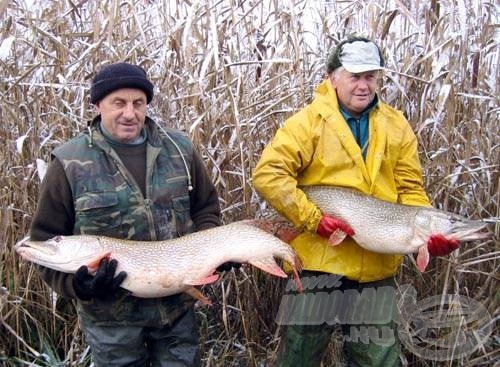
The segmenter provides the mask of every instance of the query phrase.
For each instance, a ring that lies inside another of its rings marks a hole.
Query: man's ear
[[[334,89],[336,86],[336,77],[334,72],[332,72],[327,75],[327,76],[331,83]]]
[[[98,101],[94,104],[94,108],[97,113],[100,113],[100,109],[99,104],[100,106],[100,101]]]

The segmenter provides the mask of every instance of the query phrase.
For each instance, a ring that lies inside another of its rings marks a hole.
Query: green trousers
[[[340,324],[343,333],[344,347],[349,366],[384,367],[399,366],[399,342],[397,336],[397,328],[394,322],[396,309],[395,282],[393,277],[374,282],[360,283],[336,275],[310,271],[302,271],[301,278],[305,291],[300,294],[292,290],[283,297],[278,314],[277,322],[283,324],[284,328],[278,352],[276,366],[297,367],[320,366],[333,332]]]
[[[194,309],[190,308],[187,312],[170,325],[155,327],[149,327],[129,325],[99,325],[84,319],[80,319],[82,330],[91,349],[93,362],[96,367],[126,366],[143,367],[173,367],[200,366],[199,341]]]

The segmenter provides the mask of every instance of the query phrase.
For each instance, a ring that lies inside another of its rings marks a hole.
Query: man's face
[[[113,91],[96,104],[96,111],[101,114],[102,123],[105,129],[118,141],[126,143],[134,141],[140,134],[145,122],[147,105],[147,96],[141,89],[131,88],[124,88]]]
[[[342,68],[343,69],[330,73],[329,78],[336,91],[339,102],[353,117],[358,117],[368,106],[374,99],[376,91],[378,75],[378,71],[369,71],[361,73],[351,73]]]

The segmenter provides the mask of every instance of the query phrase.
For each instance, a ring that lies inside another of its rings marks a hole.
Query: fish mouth
[[[47,257],[53,256],[57,254],[57,250],[56,246],[52,244],[48,241],[43,243],[39,246],[36,242],[32,242],[29,237],[25,237],[15,245],[15,251],[22,257],[27,260],[31,261],[35,258],[40,256]]]
[[[28,236],[25,237],[16,243],[14,248],[16,251],[24,246],[27,246],[26,242],[30,241],[30,237]]]

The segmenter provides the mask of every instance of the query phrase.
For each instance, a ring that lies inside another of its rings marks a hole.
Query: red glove
[[[427,244],[428,250],[430,255],[435,256],[442,256],[446,255],[450,253],[459,247],[459,241],[455,239],[448,239],[442,234],[434,234],[429,237]]]
[[[337,231],[340,230],[345,233],[349,236],[354,236],[354,231],[351,226],[350,226],[345,222],[342,219],[328,215],[323,215],[321,218],[316,231],[319,235],[328,239],[329,239],[332,234]]]

